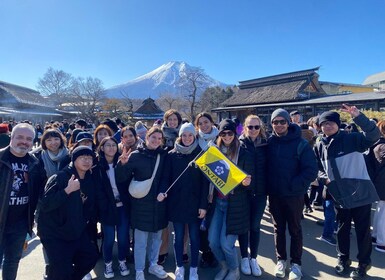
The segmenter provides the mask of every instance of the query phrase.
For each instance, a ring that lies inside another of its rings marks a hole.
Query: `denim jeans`
[[[200,221],[196,220],[198,221],[192,223],[188,223],[189,236],[191,245],[190,249],[191,257],[191,267],[197,267],[198,265],[199,252],[200,238],[199,231]],[[179,267],[183,266],[183,249],[184,245],[185,227],[185,223],[173,223],[174,230],[175,234],[174,241],[174,246],[176,261],[177,266]]]
[[[136,229],[134,231],[134,238],[135,242],[134,245],[134,249],[135,271],[144,271],[145,265],[146,253],[147,251],[147,256],[149,260],[150,266],[156,265],[158,261],[158,257],[161,244],[161,240],[162,230],[155,232],[147,232]]]
[[[209,238],[208,236],[210,246],[216,258],[219,262],[226,261],[227,266],[232,270],[237,269],[239,264],[237,252],[235,247],[235,243],[238,236],[234,235],[226,234],[226,222],[228,205],[228,201],[224,199],[217,198],[213,217],[210,225],[209,232]]]
[[[23,250],[23,246],[27,235],[28,229],[28,222],[25,220],[9,226],[6,226],[3,233],[3,237],[0,248],[0,267],[2,270],[2,280],[12,280],[16,279],[19,262],[21,258]]]
[[[260,225],[266,205],[267,195],[252,195],[251,198],[250,209],[251,213],[250,217],[251,219],[250,223],[251,227],[250,232],[240,235],[239,236],[239,242],[242,259],[248,257],[248,253],[249,239],[250,238],[250,258],[256,258],[258,254],[258,250],[260,237]]]
[[[110,225],[102,224],[103,233],[104,235],[102,248],[104,260],[105,263],[108,263],[112,261],[112,252],[115,239],[115,231],[117,235],[118,256],[118,260],[122,261],[126,259],[126,257],[129,245],[129,240],[127,237],[129,234],[129,219],[124,207],[118,207],[117,210],[118,210],[119,220],[120,221],[119,225]]]
[[[322,237],[332,237],[337,225],[336,224],[336,215],[334,207],[334,203],[333,200],[326,200],[323,202],[324,214],[324,225]]]

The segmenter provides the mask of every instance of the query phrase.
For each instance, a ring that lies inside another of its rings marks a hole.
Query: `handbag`
[[[160,160],[160,156],[158,153],[154,170],[152,175],[149,179],[141,181],[131,180],[131,181],[128,188],[130,195],[135,198],[142,198],[146,196],[149,192],[151,188],[153,181],[159,165]]]

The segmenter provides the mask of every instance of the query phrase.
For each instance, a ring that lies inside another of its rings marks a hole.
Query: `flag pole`
[[[195,158],[191,161],[189,163],[185,169],[183,171],[175,180],[170,186],[164,193],[165,194],[167,194],[170,190],[181,177],[187,170],[193,164],[197,158],[201,156],[207,149],[210,143],[214,141],[210,140],[206,145],[204,149],[201,150]]]

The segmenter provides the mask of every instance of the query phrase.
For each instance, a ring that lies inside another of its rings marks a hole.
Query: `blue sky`
[[[169,61],[184,61],[193,66],[200,66],[213,78],[229,84],[235,84],[239,81],[321,66],[319,80],[350,83],[361,83],[368,75],[385,71],[385,0],[360,1],[356,0],[298,0],[294,1],[276,0],[161,0],[65,0],[0,0],[0,80],[33,88],[49,67],[83,77],[96,77],[103,81],[106,88],[126,82],[146,73]]]

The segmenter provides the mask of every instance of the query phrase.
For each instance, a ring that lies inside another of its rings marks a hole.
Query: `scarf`
[[[177,128],[172,128],[168,127],[166,123],[164,123],[161,128],[164,134],[165,138],[165,146],[173,148],[174,146],[175,141],[178,136],[180,127],[179,125]]]
[[[62,160],[68,155],[68,150],[65,148],[61,148],[63,149],[60,149],[57,155],[55,155],[48,150],[42,150],[41,154],[41,158],[44,164],[44,168],[46,172],[46,174],[48,178],[55,174],[59,171],[59,167]]]
[[[219,133],[218,129],[214,126],[213,125],[211,132],[209,133],[204,133],[199,130],[198,135],[198,140],[199,145],[203,151],[204,150],[207,148],[209,141],[214,141],[217,137]]]
[[[182,140],[177,140],[175,143],[175,150],[180,153],[183,154],[191,154],[195,149],[198,145],[198,143],[195,138],[193,143],[189,146],[188,147],[184,146],[180,143],[181,141]]]

